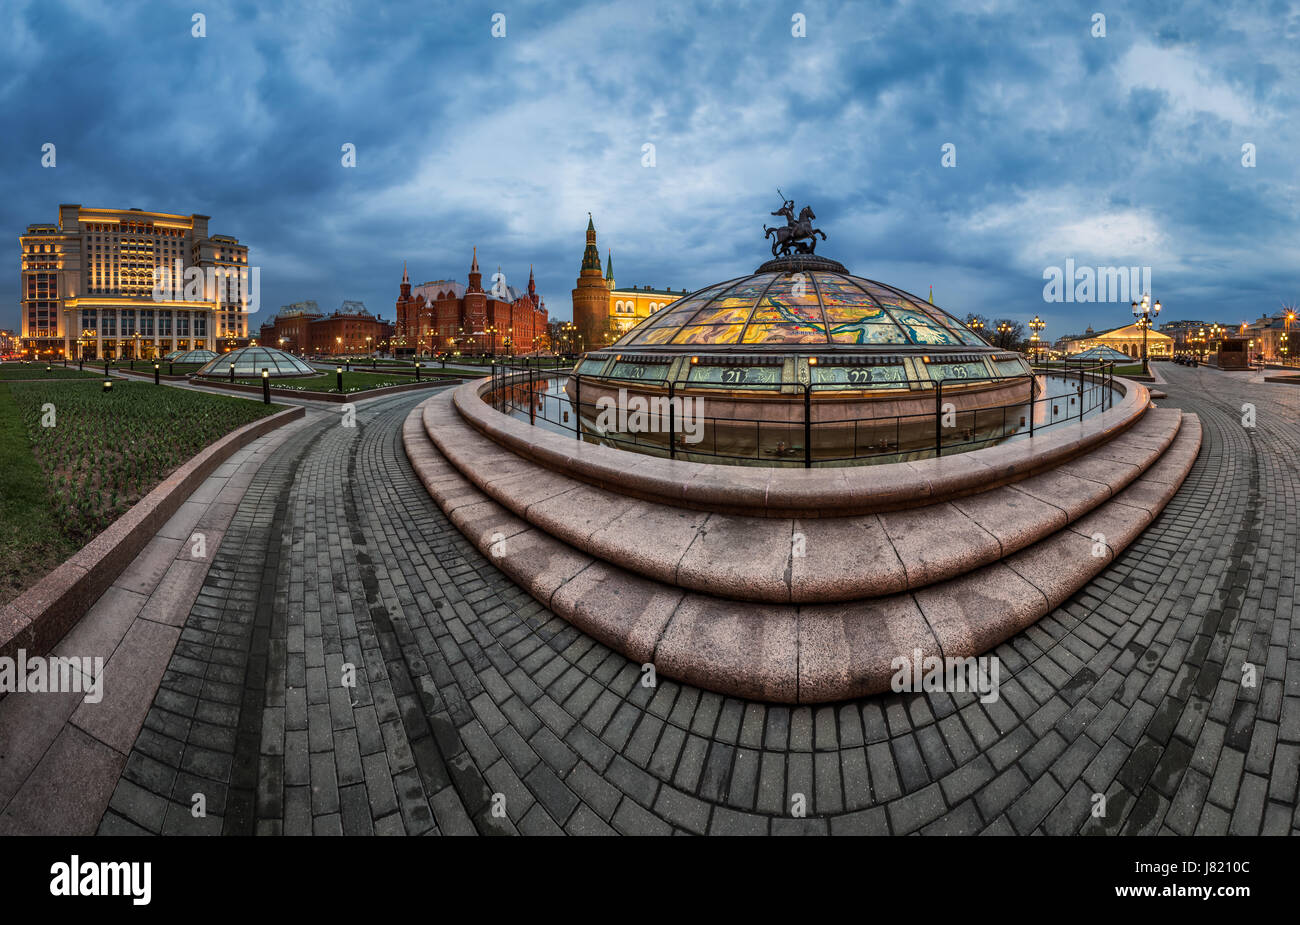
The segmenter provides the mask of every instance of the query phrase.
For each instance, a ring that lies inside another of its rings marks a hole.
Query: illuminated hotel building
[[[217,349],[248,337],[248,299],[238,288],[238,271],[248,269],[248,248],[233,237],[208,234],[208,216],[159,213],[138,210],[93,209],[63,203],[57,224],[33,224],[21,236],[21,329],[24,349],[40,355],[97,358],[153,357],[176,350]],[[169,299],[154,300],[155,271],[174,273],[177,260],[182,268],[199,267],[205,276],[229,279],[233,285],[204,285],[201,301],[184,299],[182,279]]]

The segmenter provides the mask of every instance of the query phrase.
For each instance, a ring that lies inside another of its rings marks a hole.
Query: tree
[[[1025,339],[1023,323],[1009,318],[999,318],[994,321],[990,328],[986,331],[985,336],[993,345],[1002,349],[1020,349]]]
[[[972,313],[968,313],[965,318],[965,323],[967,327],[986,340],[991,340],[992,334],[992,326],[986,316]]]

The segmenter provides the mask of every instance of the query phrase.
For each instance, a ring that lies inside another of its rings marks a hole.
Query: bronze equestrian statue
[[[772,256],[790,256],[792,251],[799,254],[814,254],[817,234],[825,241],[827,236],[819,229],[812,227],[812,221],[816,219],[815,214],[810,206],[806,206],[800,211],[797,220],[794,216],[794,200],[785,200],[782,193],[783,205],[779,210],[769,213],[774,216],[781,215],[787,219],[787,226],[770,228],[764,224],[765,238],[772,238]]]

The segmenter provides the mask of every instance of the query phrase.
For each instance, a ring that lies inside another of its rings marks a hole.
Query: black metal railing
[[[1090,362],[1055,366],[1016,376],[893,380],[856,384],[779,379],[760,383],[680,382],[663,378],[629,378],[544,369],[518,364],[498,364],[491,369],[491,386],[484,398],[499,411],[576,438],[665,457],[729,463],[811,467],[932,457],[994,444],[1086,418],[1088,414],[1114,407],[1114,362]],[[832,401],[847,392],[879,392],[888,389],[893,399],[915,399],[933,389],[933,410],[891,414],[870,413],[877,401]],[[758,395],[791,416],[787,419],[738,413],[708,413],[708,393],[730,393],[727,399]],[[970,386],[1021,390],[1024,396],[995,404],[961,409],[953,399],[974,394]],[[632,387],[622,409],[609,392]],[[600,425],[613,412],[615,427]]]

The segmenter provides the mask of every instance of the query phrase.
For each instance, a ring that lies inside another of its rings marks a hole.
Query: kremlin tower
[[[586,245],[576,286],[572,291],[573,319],[584,349],[602,345],[608,338],[610,286],[603,274],[597,246],[594,224],[589,213]]]

